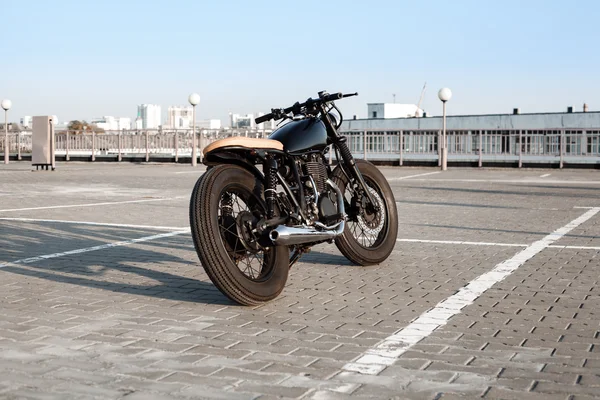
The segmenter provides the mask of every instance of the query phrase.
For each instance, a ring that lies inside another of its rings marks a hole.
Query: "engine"
[[[318,220],[327,225],[337,221],[338,217],[337,212],[337,208],[332,198],[335,199],[334,194],[330,193],[327,186],[328,172],[323,156],[319,154],[311,154],[302,166],[306,191],[308,207],[314,220]]]

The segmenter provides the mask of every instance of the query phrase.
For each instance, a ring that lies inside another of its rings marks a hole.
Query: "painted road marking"
[[[174,172],[174,174],[186,174],[193,173],[200,174],[205,172],[207,170],[203,169],[196,169],[198,170],[182,171]]]
[[[580,185],[600,185],[600,181],[573,181],[551,180],[538,180],[540,179],[532,180],[531,179],[525,180],[500,180],[478,179],[412,179],[412,181],[437,182],[463,182],[486,183],[506,183],[527,184],[546,183],[557,184]]]
[[[540,178],[544,178],[549,176],[552,175],[548,173],[548,174],[541,175]]]
[[[0,269],[16,264],[27,264],[35,262],[54,258],[100,250],[128,245],[143,242],[179,235],[184,234],[189,232],[189,230],[181,231],[165,233],[124,241],[117,242],[96,246],[68,251],[66,252],[56,253],[38,256],[14,261],[3,264],[0,264]]]
[[[85,225],[100,226],[144,229],[169,230],[185,230],[189,228],[185,227],[177,227],[157,226],[139,225],[125,224],[105,223],[82,221],[55,220],[45,219],[17,218],[0,217],[0,220],[10,221],[25,222],[42,222],[53,223],[76,224]]]
[[[458,244],[463,245],[486,246],[495,246],[516,247],[527,247],[527,244],[520,244],[500,243],[480,242],[458,241],[433,240],[417,239],[397,239],[397,242],[411,242],[422,243],[445,244]]]
[[[418,239],[397,239],[397,242],[421,243],[434,244],[450,244],[480,246],[488,246],[511,247],[528,247],[528,244],[495,243],[493,242],[481,242],[459,241],[432,240]],[[600,247],[592,246],[584,246],[562,245],[549,245],[548,248],[570,249],[593,250],[600,250]]]
[[[437,329],[447,323],[449,319],[471,304],[480,296],[494,285],[506,278],[526,262],[574,229],[593,217],[600,211],[600,206],[586,212],[581,216],[519,252],[511,258],[499,264],[492,270],[478,277],[462,288],[455,294],[447,298],[428,311],[422,314],[407,326],[385,339],[352,362],[346,364],[341,370],[348,372],[356,372],[368,375],[377,375],[387,367],[394,364],[398,358],[414,345],[427,337]]]
[[[15,209],[8,209],[0,210],[0,212],[7,212],[28,211],[32,210],[53,209],[65,208],[88,207],[96,206],[113,205],[123,204],[138,203],[148,202],[167,201],[177,199],[188,198],[183,196],[176,197],[169,198],[151,199],[135,200],[116,202],[108,202],[87,204],[67,205],[50,206],[40,207],[25,208]]]
[[[432,172],[419,174],[406,176],[393,178],[387,178],[388,181],[392,181],[403,180],[412,178],[416,177],[432,175],[441,173],[441,171],[435,171],[437,172]]]

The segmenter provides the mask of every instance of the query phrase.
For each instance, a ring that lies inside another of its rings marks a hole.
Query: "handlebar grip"
[[[271,113],[269,113],[262,116],[256,118],[255,121],[256,124],[260,124],[262,123],[270,120],[273,119],[273,114]]]
[[[321,101],[328,102],[340,99],[343,97],[342,93],[333,93],[335,94],[330,94],[323,97]]]

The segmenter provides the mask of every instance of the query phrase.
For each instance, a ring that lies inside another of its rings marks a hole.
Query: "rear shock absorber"
[[[270,219],[275,217],[276,192],[277,184],[277,173],[278,169],[277,162],[271,155],[268,155],[263,164],[263,171],[265,178],[264,192],[267,208],[267,218]]]

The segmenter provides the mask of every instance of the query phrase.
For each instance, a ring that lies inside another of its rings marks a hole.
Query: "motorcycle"
[[[272,109],[270,113],[256,118],[257,125],[272,120],[282,120],[279,127],[267,138],[230,137],[216,141],[205,148],[203,162],[208,168],[195,184],[190,201],[190,225],[196,252],[210,279],[225,296],[242,305],[258,305],[275,299],[284,289],[290,268],[316,244],[334,242],[341,253],[353,263],[362,266],[379,264],[389,257],[396,243],[398,219],[394,196],[386,178],[371,162],[354,159],[344,136],[338,133],[344,117],[334,101],[359,94],[350,94],[319,92],[319,96],[283,109]],[[327,161],[329,151],[334,151],[337,161],[335,168]]]

